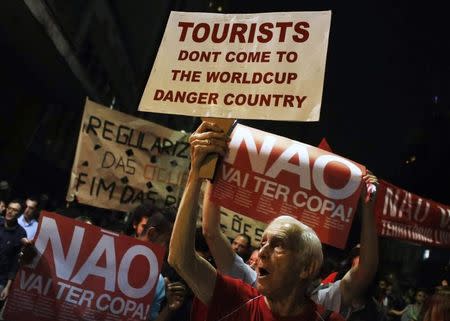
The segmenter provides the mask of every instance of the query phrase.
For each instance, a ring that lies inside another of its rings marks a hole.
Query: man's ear
[[[303,279],[311,279],[316,276],[320,268],[318,261],[314,260],[310,265],[303,268],[300,274],[300,278]]]

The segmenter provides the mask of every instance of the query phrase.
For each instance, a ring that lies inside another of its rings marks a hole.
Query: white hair
[[[287,240],[289,246],[298,253],[300,262],[306,269],[314,269],[308,279],[313,279],[319,271],[323,261],[322,245],[319,239],[313,229],[291,216],[283,215],[274,219],[268,226],[277,228],[277,227],[285,233]]]

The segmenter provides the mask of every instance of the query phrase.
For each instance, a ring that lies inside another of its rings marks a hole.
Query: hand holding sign
[[[208,154],[215,153],[224,156],[226,152],[227,148],[227,142],[228,138],[224,132],[219,126],[212,122],[204,121],[198,128],[191,136],[189,140],[191,147],[191,171],[198,175],[200,171],[201,166]]]
[[[373,207],[375,201],[377,189],[379,183],[377,178],[371,171],[367,170],[367,174],[363,176],[363,180],[365,184],[365,189],[363,186],[361,194],[361,200],[364,200],[364,204],[369,204]]]

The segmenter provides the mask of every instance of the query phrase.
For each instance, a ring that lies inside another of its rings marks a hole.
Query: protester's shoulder
[[[235,254],[234,257],[234,262],[232,267],[228,274],[232,277],[238,279],[242,279],[244,282],[254,286],[254,285],[256,281],[256,272],[248,265],[247,265],[239,255]]]
[[[17,228],[16,232],[19,237],[22,238],[26,238],[27,236],[26,230],[20,225],[18,224],[16,228]]]
[[[216,287],[220,287],[225,288],[225,287],[233,289],[241,293],[251,297],[259,295],[258,291],[250,285],[244,282],[243,280],[234,278],[223,274],[219,272],[217,274],[217,283]]]

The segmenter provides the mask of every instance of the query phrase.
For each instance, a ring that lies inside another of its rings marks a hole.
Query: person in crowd
[[[4,217],[6,210],[6,202],[4,200],[0,200],[0,216],[3,217]]]
[[[184,284],[180,282],[172,282],[167,278],[163,278],[162,274],[160,274],[158,280],[153,301],[150,310],[149,320],[166,321],[171,320],[172,314],[182,306],[186,295],[186,288]],[[173,224],[171,218],[174,216],[155,208],[147,206],[145,208],[150,211],[148,216],[143,215],[140,217],[147,217],[147,222],[142,229],[137,237],[139,240],[146,241],[166,246],[170,238]],[[166,303],[162,309],[164,299]]]
[[[434,294],[427,300],[422,309],[418,319],[420,321],[450,321],[450,286],[441,286],[436,289]]]
[[[37,231],[38,223],[36,219],[36,215],[37,211],[38,203],[37,199],[33,197],[28,197],[25,202],[25,208],[23,213],[18,219],[18,224],[24,228],[27,234],[27,240],[33,240],[35,235]]]
[[[13,200],[8,204],[4,218],[0,218],[0,301],[2,306],[9,293],[11,285],[16,275],[19,264],[19,255],[23,245],[28,243],[26,231],[17,222],[17,218],[22,208],[20,200]]]
[[[156,209],[154,205],[150,203],[143,203],[138,206],[132,211],[131,216],[131,223],[127,231],[126,230],[126,234],[135,237],[139,237],[147,223],[149,218]]]
[[[256,266],[258,261],[259,253],[260,248],[257,248],[253,250],[249,258],[246,263],[251,269],[256,270]]]
[[[197,297],[208,308],[206,321],[245,320],[324,320],[321,316],[323,308],[315,304],[306,294],[306,290],[320,268],[322,261],[321,243],[314,231],[291,216],[281,215],[269,224],[263,234],[257,267],[256,289],[243,282],[224,275],[195,252],[194,244],[197,215],[195,208],[198,201],[202,182],[199,174],[201,165],[207,154],[217,153],[223,156],[227,149],[227,136],[215,123],[203,122],[190,138],[191,150],[191,165],[185,190],[178,211],[170,244],[168,261],[184,279]],[[328,320],[339,320],[339,315],[332,313]]]
[[[389,314],[398,315],[396,316],[401,316],[401,321],[418,321],[419,316],[424,303],[427,297],[427,294],[425,290],[421,289],[420,289],[416,291],[414,304],[410,304],[406,306],[403,310],[399,310],[393,309],[389,310]]]
[[[251,247],[251,240],[249,236],[245,234],[238,234],[233,240],[231,244],[231,246],[234,252],[240,256],[241,256],[245,262],[248,258]]]
[[[388,321],[400,321],[400,316],[394,314],[389,311],[394,310],[401,310],[405,308],[407,304],[404,301],[402,297],[399,283],[400,283],[396,273],[392,272],[386,275],[387,285],[386,287],[385,298],[383,302],[384,309],[387,311],[387,317]]]

